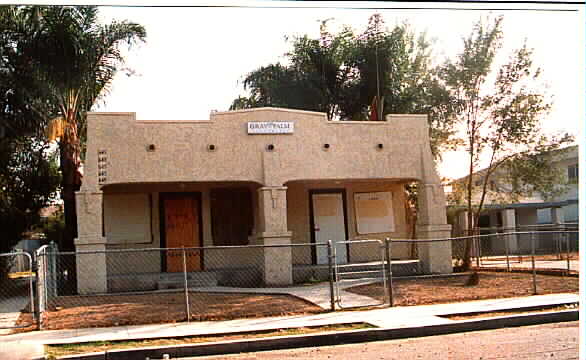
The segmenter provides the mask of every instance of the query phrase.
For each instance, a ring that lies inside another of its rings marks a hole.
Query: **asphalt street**
[[[322,360],[330,360],[413,359],[429,360],[444,359],[480,359],[484,360],[495,359],[520,359],[527,360],[539,359],[566,360],[579,358],[579,321],[480,331],[437,336],[356,344],[251,353],[226,356],[217,356],[189,358],[195,360],[217,360],[221,359],[238,360],[250,360],[255,359],[272,360],[288,358]]]

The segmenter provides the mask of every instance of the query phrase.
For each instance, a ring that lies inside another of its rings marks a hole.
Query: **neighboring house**
[[[562,173],[565,190],[561,195],[546,200],[539,194],[534,193],[532,197],[516,199],[512,202],[507,198],[510,187],[497,172],[491,176],[488,185],[488,191],[478,225],[483,233],[490,233],[508,231],[526,231],[538,229],[536,225],[574,223],[578,223],[578,145],[552,152],[547,155],[551,160],[556,168]],[[453,219],[453,236],[465,235],[467,226],[466,209],[462,206],[450,205],[457,214]],[[473,180],[478,190],[483,182],[483,175],[487,173],[485,169],[474,174]],[[468,177],[463,177],[450,183],[451,187],[462,186],[467,181]],[[473,194],[473,203],[478,204],[480,197],[479,190]],[[453,199],[455,194],[447,194],[448,199]],[[529,246],[529,241],[524,241],[526,245],[519,245],[519,247]]]
[[[385,121],[328,121],[324,113],[274,108],[261,108],[226,112],[214,112],[207,121],[136,121],[134,113],[88,113],[88,138],[83,187],[77,194],[78,236],[75,242],[77,250],[102,251],[112,249],[210,247],[228,245],[257,245],[322,243],[332,239],[340,262],[367,262],[375,259],[376,248],[369,253],[337,242],[349,239],[407,238],[411,234],[405,204],[405,184],[419,182],[419,214],[416,234],[418,238],[442,238],[450,235],[450,227],[446,222],[445,199],[430,148],[426,115],[388,115]],[[140,279],[146,288],[155,287],[159,274],[181,271],[181,257],[161,256],[153,251],[142,256],[135,254],[117,265],[101,253],[77,258],[78,288],[80,293],[117,291],[116,275],[138,269],[145,275]],[[296,269],[299,265],[327,265],[326,248],[283,248],[262,249],[262,283],[269,285],[288,285],[298,280]],[[237,248],[220,252],[222,259],[204,255],[188,261],[189,271],[212,271],[228,267],[236,269],[254,265],[250,249]],[[449,243],[420,244],[418,252],[423,271],[429,273],[451,272],[451,249]],[[410,257],[411,249],[406,243],[393,247],[393,258],[405,259]]]

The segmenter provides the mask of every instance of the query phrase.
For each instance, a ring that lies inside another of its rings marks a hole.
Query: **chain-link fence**
[[[33,283],[34,275],[32,266],[33,264],[31,256],[25,252],[20,251],[15,253],[0,254],[0,329],[6,329],[25,328],[35,324]]]
[[[9,326],[2,320],[1,327],[29,326],[37,318],[41,329],[57,329],[83,327],[99,327],[185,321],[217,320],[320,312],[355,307],[390,305],[414,305],[560,292],[577,292],[578,252],[578,238],[576,229],[540,227],[538,231],[497,232],[458,238],[416,240],[404,239],[332,240],[327,243],[231,246],[184,248],[109,249],[104,251],[60,252],[54,245],[41,247],[32,260],[27,253],[1,254],[0,259],[7,269],[0,291],[0,314],[12,313],[13,319]],[[42,316],[35,317],[35,307]]]
[[[334,287],[335,301],[340,308],[351,308],[369,306],[378,306],[386,304],[390,300],[390,295],[379,297],[360,297],[359,294],[353,293],[345,290],[358,287],[362,287],[380,283],[383,289],[392,289],[388,284],[390,277],[388,265],[390,242],[376,239],[366,239],[362,240],[338,241],[337,244],[347,247],[348,257],[346,258],[339,256],[336,247],[332,247],[333,251],[332,261],[334,268]]]
[[[487,228],[479,229],[486,234],[475,238],[476,267],[486,269],[500,269],[524,271],[535,269],[540,272],[561,272],[565,274],[577,274],[579,267],[579,257],[578,224],[546,224],[518,227],[514,229],[500,228]]]
[[[112,249],[104,251],[63,252],[47,247],[38,253],[37,260],[43,274],[39,279],[40,306],[43,312],[41,327],[47,329],[60,328],[76,318],[82,319],[86,327],[167,322],[212,320],[319,312],[331,309],[332,297],[330,284],[333,271],[330,263],[316,264],[313,260],[322,253],[328,253],[328,244],[289,244],[277,245],[224,246],[168,249],[163,248],[139,249]],[[73,295],[63,289],[62,284],[68,283],[72,264],[77,270],[77,293]],[[62,317],[69,312],[69,318]]]
[[[577,229],[566,226],[562,228],[541,227],[538,231],[521,231],[478,235],[454,238],[436,239],[393,239],[389,241],[392,261],[392,270],[386,284],[382,281],[346,288],[347,292],[371,297],[383,303],[390,293],[389,305],[400,306],[432,304],[554,293],[578,293],[578,270],[579,266]],[[417,263],[418,267],[416,277],[403,273],[397,276],[401,260],[393,259],[396,255],[394,249],[401,248],[415,248],[418,255]]]

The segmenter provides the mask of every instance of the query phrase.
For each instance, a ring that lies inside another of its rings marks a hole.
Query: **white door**
[[[347,263],[347,244],[338,242],[346,240],[344,212],[343,205],[343,193],[320,193],[312,195],[314,230],[314,236],[316,243],[326,243],[331,240],[336,249],[336,259],[338,264],[342,264]],[[323,246],[318,246],[316,252],[317,264],[328,264],[327,253],[327,247]]]

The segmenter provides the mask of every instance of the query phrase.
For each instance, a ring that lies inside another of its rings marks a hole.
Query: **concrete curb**
[[[161,359],[165,353],[172,358],[229,354],[320,346],[325,346],[407,338],[430,336],[484,330],[572,321],[577,321],[579,317],[579,310],[568,310],[545,313],[508,316],[484,319],[467,320],[444,324],[418,327],[383,329],[372,329],[320,334],[288,336],[196,344],[129,349],[61,357],[58,359],[77,360],[143,360],[148,357],[152,359]]]

